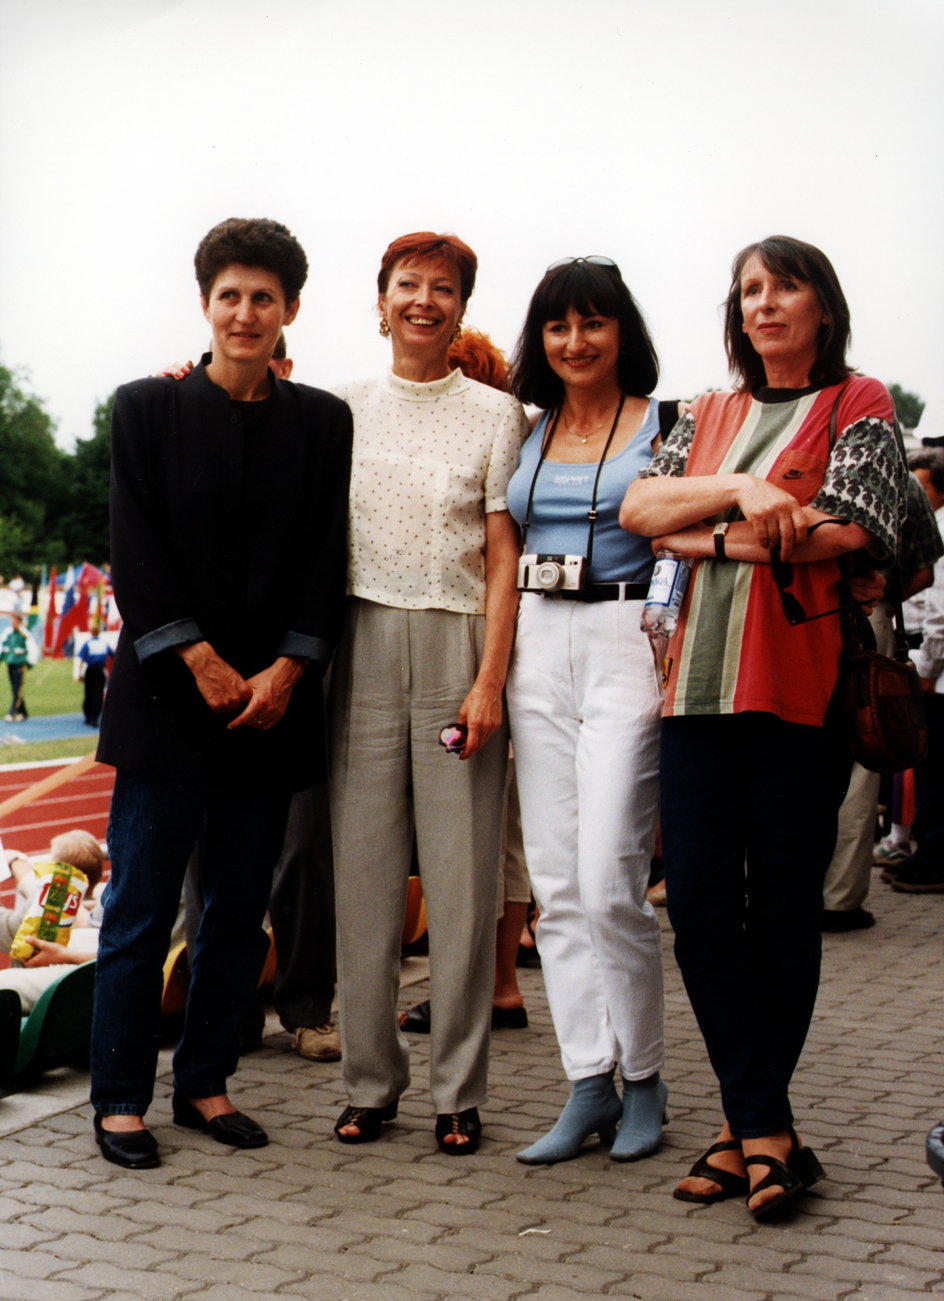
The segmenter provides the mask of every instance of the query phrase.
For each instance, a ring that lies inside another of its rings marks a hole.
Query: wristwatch
[[[714,526],[712,533],[716,557],[720,560],[726,560],[725,537],[729,527],[729,522],[720,522]]]

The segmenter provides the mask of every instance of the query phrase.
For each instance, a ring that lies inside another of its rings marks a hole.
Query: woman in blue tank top
[[[573,1159],[590,1133],[598,1133],[615,1160],[634,1160],[653,1153],[660,1144],[667,1091],[659,1073],[663,1060],[663,999],[659,926],[646,894],[657,823],[660,684],[640,616],[654,562],[649,540],[620,530],[617,513],[626,488],[650,457],[659,432],[657,403],[649,396],[658,378],[658,362],[642,317],[614,262],[597,256],[552,263],[535,292],[512,363],[513,391],[523,402],[544,407],[509,486],[508,505],[524,536],[518,583],[522,592],[516,643],[507,694],[516,760],[526,858],[540,914],[537,933],[550,1006],[572,1095],[553,1129],[516,1156],[527,1165]],[[622,1099],[615,1086],[616,1067],[622,1080]]]

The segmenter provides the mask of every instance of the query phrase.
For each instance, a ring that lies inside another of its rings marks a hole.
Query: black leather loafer
[[[257,1148],[267,1145],[269,1140],[265,1131],[253,1120],[239,1111],[218,1116],[206,1121],[192,1103],[175,1092],[173,1096],[173,1117],[175,1124],[187,1128],[201,1130],[218,1142],[241,1149]]]
[[[106,1130],[102,1127],[101,1118],[97,1113],[94,1117],[94,1132],[96,1141],[105,1159],[121,1167],[128,1169],[144,1169],[155,1168],[161,1164],[156,1141],[148,1129],[123,1132],[114,1132]]]
[[[821,930],[826,933],[845,933],[870,928],[875,924],[874,914],[860,906],[846,911],[823,909],[821,917]]]

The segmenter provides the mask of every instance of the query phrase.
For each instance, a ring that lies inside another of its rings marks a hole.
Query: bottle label
[[[680,566],[678,559],[670,556],[664,556],[656,561],[652,576],[649,591],[646,598],[646,604],[660,605],[671,606],[675,594]]]
[[[653,606],[663,606],[677,616],[683,600],[692,564],[691,559],[668,555],[657,558],[645,604]]]
[[[665,552],[657,557],[643,612],[641,626],[650,636],[670,636],[674,632],[693,563],[691,559]]]

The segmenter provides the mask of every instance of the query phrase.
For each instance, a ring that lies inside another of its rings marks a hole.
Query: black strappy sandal
[[[714,1143],[696,1160],[686,1177],[704,1178],[718,1185],[720,1191],[700,1194],[686,1191],[676,1188],[672,1195],[679,1200],[708,1205],[732,1198],[748,1195],[749,1183],[747,1177],[709,1164],[708,1158],[717,1152],[741,1150],[740,1140],[733,1139]]]
[[[381,1108],[363,1108],[348,1106],[342,1113],[334,1127],[334,1131],[339,1141],[348,1144],[357,1144],[375,1141],[379,1138],[383,1124],[395,1120],[398,1110],[398,1099]],[[357,1126],[359,1132],[355,1134],[348,1134],[341,1132],[348,1125]]]
[[[437,1115],[435,1134],[437,1145],[440,1151],[448,1155],[465,1155],[474,1153],[479,1147],[482,1129],[480,1118],[477,1108],[471,1108],[458,1113],[444,1114]],[[461,1143],[444,1141],[447,1135],[465,1136],[466,1141]]]
[[[795,1131],[791,1128],[792,1149],[785,1163],[770,1155],[758,1154],[745,1157],[745,1165],[765,1165],[770,1168],[769,1173],[750,1189],[747,1198],[747,1208],[755,1219],[763,1218],[780,1207],[799,1193],[808,1189],[825,1176],[825,1172],[814,1152],[809,1147],[801,1146]],[[781,1193],[753,1209],[749,1201],[758,1193],[772,1187],[780,1187]]]
[[[400,1029],[414,1033],[427,1034],[431,1032],[431,1002],[427,1000],[418,1004],[399,1015],[398,1022]]]

